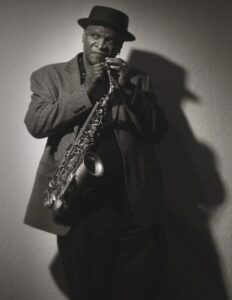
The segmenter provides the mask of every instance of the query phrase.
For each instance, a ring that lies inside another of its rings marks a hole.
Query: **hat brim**
[[[85,29],[88,25],[99,25],[111,28],[115,30],[122,36],[124,41],[135,41],[136,39],[134,35],[129,32],[128,31],[124,32],[119,31],[110,24],[106,22],[92,19],[90,20],[87,18],[82,18],[77,21],[77,22],[81,27]]]

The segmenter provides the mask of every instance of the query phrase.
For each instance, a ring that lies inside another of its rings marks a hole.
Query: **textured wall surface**
[[[232,164],[231,160],[232,146],[232,104],[231,100],[232,88],[231,82],[232,74],[232,23],[231,19],[232,5],[230,0],[207,0],[203,1],[173,0],[140,1],[118,0],[114,6],[127,12],[131,17],[130,31],[138,37],[134,43],[126,43],[121,55],[136,67],[151,74],[154,87],[159,101],[164,107],[170,123],[170,130],[168,136],[158,147],[157,151],[163,168],[167,211],[167,223],[169,250],[169,278],[166,298],[180,300],[227,300],[232,299],[232,217]],[[1,261],[0,274],[1,300],[39,300],[43,299],[60,300],[66,299],[65,286],[56,252],[56,241],[55,236],[27,227],[22,223],[27,203],[31,190],[37,165],[46,140],[35,140],[27,133],[23,120],[30,98],[29,78],[32,71],[43,65],[68,60],[82,50],[81,37],[82,30],[75,24],[78,18],[87,16],[92,5],[99,4],[111,5],[111,1],[38,0],[0,0],[0,79],[1,101],[0,120],[1,124],[0,191],[1,195],[0,208],[0,253]]]

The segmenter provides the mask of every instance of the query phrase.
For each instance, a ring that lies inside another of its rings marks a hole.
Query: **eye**
[[[92,34],[92,36],[94,39],[98,39],[99,37],[99,35],[95,33],[96,34]]]
[[[108,44],[113,47],[118,47],[120,45],[120,41],[118,39],[112,38],[108,38],[107,41]]]

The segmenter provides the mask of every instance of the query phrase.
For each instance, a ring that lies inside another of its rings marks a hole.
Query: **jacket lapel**
[[[67,63],[64,69],[69,73],[77,72],[79,71],[78,64],[78,55],[77,55],[69,61]]]
[[[81,85],[81,79],[79,67],[78,62],[78,53],[74,58],[67,62],[66,67],[65,65],[64,69],[67,74],[68,81],[70,86],[70,92],[73,94],[78,94],[79,89]],[[74,139],[75,139],[79,131],[79,125],[76,125],[74,128]]]

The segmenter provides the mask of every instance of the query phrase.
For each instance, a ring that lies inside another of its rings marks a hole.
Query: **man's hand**
[[[86,73],[85,82],[85,87],[88,94],[91,95],[97,87],[97,86],[99,82],[100,81],[105,79],[105,70],[104,63],[102,62],[100,62],[89,67]]]
[[[130,69],[126,62],[124,61],[120,58],[106,58],[106,62],[109,66],[111,70],[117,74],[118,78],[117,80],[120,86],[123,88],[127,87],[127,86],[129,83],[129,79],[128,75],[130,71]]]

